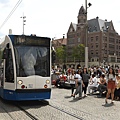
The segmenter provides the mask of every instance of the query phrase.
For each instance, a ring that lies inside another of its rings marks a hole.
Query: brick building
[[[77,20],[78,21],[77,24],[71,22],[67,33],[67,39],[65,39],[66,43],[67,53],[68,55],[66,61],[66,65],[70,65],[77,66],[79,63],[73,59],[71,55],[72,49],[73,47],[78,45],[79,44],[84,44],[85,46],[86,36],[86,25],[88,29],[88,36],[87,40],[88,48],[88,58],[89,62],[88,64],[89,66],[94,65],[115,65],[113,66],[118,65],[120,64],[120,35],[115,31],[114,26],[112,20],[110,21],[98,19],[100,18],[98,17],[88,20],[86,19],[86,12],[83,6],[82,5],[78,13]],[[83,60],[81,63],[82,67],[85,64]],[[59,43],[60,41],[59,39],[56,43]],[[63,42],[63,38],[62,40],[61,44]],[[53,45],[56,46],[55,44]],[[85,21],[87,20],[87,22]]]
[[[98,65],[109,64],[113,65],[118,64],[120,63],[120,36],[115,30],[112,21],[102,20],[97,17],[93,19],[89,20],[86,22],[86,12],[83,6],[82,5],[79,11],[77,19],[78,23],[76,24],[75,24],[71,22],[70,26],[67,33],[67,49],[69,54],[71,53],[72,47],[77,45],[80,44],[84,44],[85,46],[86,36],[86,24],[87,22],[88,28],[88,37],[87,41],[88,45],[88,53],[89,65]],[[70,55],[67,62],[67,63],[71,63],[74,62],[69,60],[71,60]],[[82,64],[84,64],[83,62]]]

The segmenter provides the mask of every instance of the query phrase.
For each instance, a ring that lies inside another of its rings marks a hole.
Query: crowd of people
[[[80,100],[82,98],[82,94],[84,94],[84,97],[87,97],[87,95],[90,95],[97,91],[98,91],[99,94],[98,97],[102,97],[103,93],[106,93],[105,102],[106,103],[108,103],[108,98],[111,98],[111,102],[113,105],[115,99],[116,100],[120,100],[120,71],[119,67],[115,68],[109,66],[102,68],[104,67],[94,67],[96,66],[89,68],[88,69],[84,67],[85,68],[81,68],[77,70],[76,70],[72,68],[68,68],[66,71],[67,79],[69,82],[71,86],[71,97],[73,97],[75,98],[78,93]],[[63,77],[65,73],[61,74],[63,75],[56,76],[58,77],[58,81],[61,76]],[[58,70],[54,70],[55,73]],[[66,77],[65,78],[66,80]]]

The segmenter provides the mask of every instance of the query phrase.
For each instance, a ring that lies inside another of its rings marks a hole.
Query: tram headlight
[[[21,80],[19,80],[18,83],[20,85],[24,82]]]
[[[46,84],[49,84],[50,82],[50,80],[46,80]]]

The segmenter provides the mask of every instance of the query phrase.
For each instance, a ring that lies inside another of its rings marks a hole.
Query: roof
[[[97,17],[96,18],[89,20],[88,21],[88,30],[89,32],[100,31],[107,31],[107,30],[109,27],[111,22],[108,22],[104,20],[102,20]]]
[[[59,39],[53,40],[52,42],[56,45],[58,43],[62,45],[66,45],[67,43],[67,38],[61,38]]]
[[[96,18],[88,20],[88,31],[91,32],[96,32],[103,31],[107,31],[107,30],[110,26],[111,25],[111,21],[108,22],[108,21],[100,19],[97,17]],[[71,23],[75,30],[76,32],[77,28],[77,24],[73,23]]]
[[[76,32],[77,27],[78,26],[74,23],[72,23],[73,26]]]

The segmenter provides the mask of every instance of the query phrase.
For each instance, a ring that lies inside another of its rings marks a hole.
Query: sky
[[[12,34],[23,34],[23,19],[21,18],[23,15],[27,17],[25,19],[26,21],[24,27],[24,34],[28,35],[35,34],[38,36],[47,37],[58,39],[63,37],[63,34],[67,34],[71,22],[78,24],[77,23],[77,18],[79,10],[82,5],[85,6],[85,0],[21,0],[21,2],[17,8],[13,13],[9,19],[7,20],[3,26],[2,25],[5,20],[10,13],[13,9],[19,0],[0,0],[0,27],[1,25],[0,29],[0,38],[5,35],[9,35],[9,29],[12,29]],[[120,34],[120,14],[119,16],[120,8],[120,0],[87,0],[87,3],[91,2],[92,6],[87,9],[88,12],[87,17],[88,15],[88,20],[98,17],[103,20],[107,19],[107,21],[111,21],[112,20],[115,30]]]

